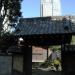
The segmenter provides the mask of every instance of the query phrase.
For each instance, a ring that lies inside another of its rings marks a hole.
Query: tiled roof
[[[14,34],[17,35],[32,35],[37,34],[35,35],[42,34],[58,34],[71,33],[75,33],[75,16],[69,16],[71,17],[67,16],[55,16],[53,17],[43,17],[29,18],[22,18],[21,17],[20,22],[16,28],[16,30]]]

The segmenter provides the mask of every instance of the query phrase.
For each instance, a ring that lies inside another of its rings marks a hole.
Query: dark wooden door
[[[75,46],[74,45],[68,45],[68,46],[66,46],[63,48],[64,50],[62,50],[62,69],[63,69],[63,71],[65,72],[65,75],[72,75],[73,74],[74,75],[75,74]],[[73,73],[74,73],[74,74]]]

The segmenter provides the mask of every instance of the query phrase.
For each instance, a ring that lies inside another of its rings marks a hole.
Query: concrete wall
[[[4,56],[0,55],[0,75],[11,75],[12,71],[12,56]]]

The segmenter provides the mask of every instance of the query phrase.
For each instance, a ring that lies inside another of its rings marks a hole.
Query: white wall
[[[47,50],[43,48],[39,47],[37,47],[33,46],[32,49],[32,62],[45,62],[43,61],[47,60]]]

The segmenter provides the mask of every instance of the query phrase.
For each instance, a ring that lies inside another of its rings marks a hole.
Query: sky
[[[22,0],[24,1],[20,4],[22,4],[21,7],[22,16],[25,18],[34,17],[39,17],[40,15],[40,0]],[[75,15],[75,0],[61,0],[61,9],[62,15]]]

